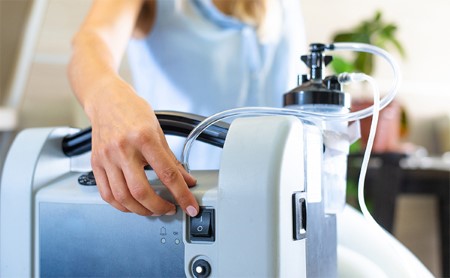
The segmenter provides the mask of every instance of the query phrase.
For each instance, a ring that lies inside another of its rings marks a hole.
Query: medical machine
[[[336,216],[345,204],[346,158],[353,135],[347,122],[368,115],[372,111],[364,111],[358,114],[349,112],[350,97],[344,92],[341,85],[355,77],[350,75],[323,77],[323,67],[332,59],[321,52],[339,49],[339,45],[311,44],[311,54],[301,57],[311,72],[302,77],[299,86],[285,95],[286,109],[264,108],[245,108],[226,111],[205,119],[194,115],[170,112],[158,112],[157,116],[163,129],[167,134],[188,136],[183,155],[183,162],[188,169],[190,145],[197,139],[223,148],[219,170],[191,171],[199,182],[191,189],[201,208],[198,217],[188,217],[180,208],[174,216],[145,217],[118,211],[102,200],[95,185],[95,178],[90,169],[90,130],[79,131],[71,128],[47,128],[27,129],[19,134],[12,145],[6,161],[1,185],[0,276],[5,277],[119,277],[335,277],[337,273],[337,249]],[[155,191],[168,200],[174,200],[149,167],[145,172]],[[243,114],[247,117],[240,117],[228,124],[219,120]],[[389,100],[382,99],[380,106],[387,105]],[[341,49],[354,49],[342,43]]]

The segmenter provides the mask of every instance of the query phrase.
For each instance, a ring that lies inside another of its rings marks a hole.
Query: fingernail
[[[188,206],[186,209],[187,212],[189,216],[194,217],[198,214],[198,213],[195,207],[191,206]]]

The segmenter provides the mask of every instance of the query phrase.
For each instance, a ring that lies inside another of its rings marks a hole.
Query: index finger
[[[130,201],[135,201],[146,208],[150,211],[155,215],[174,214],[176,210],[174,205],[160,197],[154,190],[150,185],[146,176],[140,164],[136,163],[130,163],[123,168],[123,172],[130,194],[135,199]]]
[[[150,164],[161,181],[169,190],[180,206],[188,215],[192,217],[197,215],[199,210],[199,206],[195,198],[191,192],[183,176],[173,158],[171,154],[167,153],[163,148],[155,149],[151,152],[147,149],[143,148],[142,152],[146,160]]]

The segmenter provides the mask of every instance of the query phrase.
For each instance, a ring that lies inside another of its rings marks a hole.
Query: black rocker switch
[[[214,209],[206,208],[200,208],[200,211],[196,217],[190,217],[190,233],[189,233],[191,241],[214,241],[215,235],[214,236],[215,231],[214,220]]]

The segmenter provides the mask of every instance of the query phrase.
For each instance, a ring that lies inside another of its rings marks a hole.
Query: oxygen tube
[[[318,44],[310,44],[311,55],[301,57],[310,69],[310,77],[303,75],[303,81],[313,86],[329,82],[328,89],[341,93],[333,94],[338,97],[330,101],[340,105],[342,109],[315,109],[308,109],[307,105],[299,105],[298,109],[284,108],[258,107],[247,107],[232,109],[220,112],[207,118],[198,125],[189,135],[186,139],[181,156],[181,161],[185,168],[189,171],[189,155],[192,144],[201,133],[210,126],[219,121],[232,117],[243,117],[267,115],[289,115],[294,116],[306,121],[321,122],[325,124],[342,123],[346,123],[356,121],[367,117],[372,116],[371,128],[363,158],[358,184],[358,201],[363,215],[369,224],[382,236],[386,236],[386,232],[374,219],[367,208],[364,197],[364,183],[368,167],[369,160],[373,145],[379,116],[379,111],[387,106],[394,98],[397,92],[401,78],[399,67],[390,54],[384,50],[375,46],[361,43],[335,43],[330,45]],[[393,74],[393,79],[392,84],[385,96],[381,100],[379,89],[374,79],[363,73],[342,73],[335,77],[327,80],[322,78],[322,65],[325,65],[331,61],[331,57],[320,55],[325,51],[352,51],[369,53],[380,57],[386,61],[391,67]],[[340,91],[340,86],[354,82],[366,82],[371,86],[373,93],[373,105],[367,108],[353,112],[349,111],[349,102],[344,93]],[[320,87],[315,93],[320,92],[316,94],[308,101],[314,102],[321,98]],[[305,96],[309,94],[302,94],[302,101],[305,101]],[[407,262],[404,262],[405,269],[408,270]],[[311,93],[308,91],[302,91],[301,93]],[[396,252],[398,251],[396,247],[392,245]],[[301,86],[296,88],[302,90]]]
[[[335,122],[333,121],[347,122],[356,121],[371,116],[388,105],[394,98],[397,92],[400,81],[400,71],[398,65],[388,52],[380,48],[371,45],[360,43],[335,43],[330,45],[321,45],[324,50],[333,51],[353,51],[370,53],[378,56],[384,59],[391,66],[393,73],[393,81],[391,87],[386,95],[380,101],[378,89],[374,90],[374,105],[359,111],[344,113],[340,111],[332,112],[323,112],[296,110],[297,109],[262,107],[248,107],[238,108],[222,111],[207,118],[203,121],[190,133],[186,139],[181,156],[181,161],[187,170],[189,170],[189,155],[192,144],[201,133],[207,128],[217,122],[231,117],[244,116],[271,115],[292,115],[304,120],[318,119],[327,122]],[[340,84],[346,84],[354,82],[368,81],[374,89],[377,88],[372,77],[362,73],[343,73],[338,75],[337,79]],[[371,149],[368,142],[367,149]],[[375,104],[379,101],[379,107]],[[375,129],[370,131],[375,133]]]
[[[373,119],[358,183],[358,198],[362,212],[371,222],[375,222],[368,212],[364,199],[364,183],[377,125],[379,110],[385,107],[394,99],[399,85],[400,77],[399,67],[389,53],[375,46],[358,43],[336,43],[331,45],[319,44],[310,44],[310,54],[301,57],[302,61],[310,68],[310,74],[302,76],[301,84],[283,96],[286,108],[254,107],[246,107],[227,110],[210,116],[200,123],[187,137],[180,160],[189,172],[189,154],[193,142],[205,129],[217,122],[232,117],[244,117],[263,115],[289,115],[297,117],[307,122],[320,123],[324,137],[324,145],[326,150],[324,154],[324,184],[325,209],[327,213],[338,213],[345,204],[346,178],[346,169],[333,169],[334,165],[346,166],[349,146],[348,129],[348,122],[357,121],[371,115]],[[321,55],[326,51],[354,51],[370,53],[381,57],[391,66],[394,78],[388,94],[381,99],[377,84],[372,77],[362,73],[343,73],[336,76],[330,76],[323,78],[323,69],[331,61],[333,57]],[[372,106],[356,112],[350,112],[350,100],[348,95],[341,90],[341,86],[349,83],[366,81],[372,86],[374,102]]]

